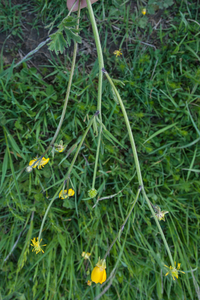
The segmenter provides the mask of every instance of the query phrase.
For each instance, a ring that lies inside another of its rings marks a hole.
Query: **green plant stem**
[[[98,91],[98,95],[97,110],[98,110],[100,114],[99,115],[100,120],[102,120],[101,113],[101,107],[102,89],[102,83],[103,75],[101,71],[101,70],[104,66],[103,56],[102,51],[100,40],[98,32],[94,15],[92,7],[90,0],[86,0],[91,22],[94,35],[96,47],[97,49],[98,58],[99,66],[99,72]]]
[[[109,248],[106,253],[104,257],[105,260],[107,256],[110,252],[110,251],[112,248],[117,239],[123,230],[125,225],[128,220],[133,209],[138,199],[140,192],[142,188],[141,185],[138,190],[134,201],[127,216],[126,217],[126,218],[123,223],[118,234],[116,236]]]
[[[115,92],[121,107],[124,117],[128,132],[130,140],[134,158],[139,183],[142,188],[142,191],[151,212],[156,222],[156,223],[161,235],[167,251],[172,265],[174,268],[174,264],[170,250],[161,227],[149,200],[144,189],[143,184],[139,161],[135,144],[131,128],[125,108],[123,104],[123,102],[115,86],[110,77],[104,68],[102,66],[102,70],[106,75],[106,76],[113,88]],[[103,59],[100,41],[98,32],[90,0],[86,0],[88,9],[89,12],[92,25],[95,41],[97,49],[99,63],[99,67],[103,65]],[[102,93],[102,77],[99,76],[98,97],[98,108],[100,112],[102,112],[101,111],[99,106]],[[95,162],[95,168],[96,166],[97,162],[97,158]],[[101,113],[100,114],[100,120],[102,120],[101,117]],[[93,178],[93,185],[94,183],[94,177]],[[98,143],[98,146],[100,146],[100,143]],[[94,173],[95,178],[96,174]]]
[[[101,135],[102,127],[100,124],[100,127],[98,139],[97,149],[96,154],[95,163],[93,175],[92,189],[96,188],[95,187],[95,183],[97,170],[98,161],[99,157],[99,153],[101,141]]]
[[[98,110],[91,119],[85,132],[80,142],[73,159],[71,163],[67,173],[63,180],[65,183],[65,180],[69,178],[70,174],[75,162],[81,147],[90,128],[92,124],[94,117],[98,115]],[[46,218],[51,206],[56,198],[56,197],[61,190],[63,185],[63,183],[58,189],[54,195],[45,212],[40,229],[39,236],[38,235],[38,239],[40,242],[43,227],[45,222]]]
[[[98,32],[94,15],[92,7],[90,0],[86,0],[91,22],[95,40],[95,42],[97,50],[99,66],[99,71],[98,88],[98,92],[97,109],[99,112],[99,117],[102,122],[101,108],[102,92],[102,83],[103,75],[101,71],[101,70],[104,66],[104,62],[103,58],[102,49]],[[101,140],[102,126],[100,126],[98,141],[97,149],[96,153],[95,164],[94,168],[93,177],[92,187],[94,190],[95,184],[96,176],[99,157],[100,144]]]
[[[50,148],[54,143],[58,135],[62,125],[64,118],[66,110],[68,103],[69,96],[71,88],[72,80],[74,73],[76,59],[77,53],[77,44],[78,43],[74,42],[74,46],[73,55],[72,63],[70,75],[67,88],[66,94],[64,102],[63,110],[61,116],[59,124],[52,140],[50,144],[47,148],[45,152],[42,155],[42,157],[47,153]],[[80,0],[79,3],[77,17],[78,19],[76,29],[80,28],[79,27],[80,8]]]
[[[151,205],[151,203],[147,196],[144,188],[143,183],[140,167],[139,161],[135,144],[131,128],[126,111],[121,98],[112,80],[109,75],[105,69],[103,69],[102,72],[105,73],[106,76],[109,82],[113,88],[116,94],[116,95],[121,107],[127,128],[131,145],[133,153],[135,163],[136,167],[137,174],[139,183],[142,188],[142,191],[145,199],[154,218],[157,226],[159,230],[163,240],[165,246],[169,256],[170,261],[172,266],[175,267],[169,247],[163,232],[158,220],[153,209]]]

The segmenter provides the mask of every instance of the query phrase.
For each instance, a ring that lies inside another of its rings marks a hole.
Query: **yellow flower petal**
[[[37,160],[38,159],[33,159],[35,160],[31,160],[29,163],[29,166],[33,167],[31,168],[36,168],[38,164],[38,163],[39,162],[35,163]]]
[[[100,259],[99,257],[98,263],[97,263],[95,268],[93,270],[91,276],[91,280],[97,284],[98,283],[102,284],[106,279],[106,263],[105,259]]]
[[[116,50],[112,53],[116,55],[117,58],[118,56],[122,55],[121,49],[117,50]]]
[[[176,262],[174,263],[175,267],[169,266],[171,267],[169,267],[165,265],[164,266],[168,268],[169,269],[170,269],[165,275],[166,277],[169,273],[172,277],[174,281],[176,276],[177,280],[178,278],[178,272],[184,273],[185,274],[184,272],[180,271],[179,272],[180,266],[181,265],[179,262],[176,269]]]
[[[69,189],[68,191],[66,190],[63,191],[62,189],[59,194],[59,198],[64,199],[65,199],[69,196],[73,196],[75,193],[73,189]]]
[[[91,286],[92,282],[93,281],[88,280],[87,283],[88,286]]]
[[[82,257],[84,257],[84,259],[89,259],[89,258],[91,255],[91,253],[86,252],[88,253],[82,252]]]
[[[38,236],[36,241],[36,238],[33,238],[31,241],[33,244],[30,245],[34,247],[32,251],[35,251],[37,255],[41,250],[44,254],[44,252],[41,247],[40,244],[40,243],[42,240],[42,238],[39,242],[38,240]],[[47,245],[42,245],[42,247],[45,246]]]
[[[166,265],[163,265],[168,268],[170,268]]]
[[[73,189],[69,189],[68,192],[68,196],[73,196],[75,193]]]
[[[65,191],[61,190],[59,194],[59,198],[64,199],[66,199],[68,197],[67,190],[63,190]]]
[[[160,221],[162,220],[165,221],[165,214],[170,213],[167,211],[161,211],[160,207],[158,206],[153,206],[154,210],[155,210],[155,214],[156,218]]]
[[[145,15],[146,13],[146,8],[142,9],[142,14]]]
[[[42,159],[43,160],[39,161],[39,164],[38,169],[43,169],[41,168],[45,166],[43,165],[45,165],[49,162],[49,158],[45,159],[47,158],[42,157]]]
[[[55,149],[57,152],[61,152],[60,153],[64,151],[65,147],[65,145],[63,145],[63,141],[62,140],[58,143],[60,144],[55,144],[54,147],[55,145]]]
[[[40,169],[49,162],[49,158],[45,159],[47,158],[42,157],[42,159],[40,158],[37,159],[36,157],[35,159],[30,161],[29,163],[29,167],[30,166],[33,168],[39,167],[37,168]]]
[[[102,284],[106,279],[106,270],[102,268],[96,266],[93,270],[91,276],[91,280],[97,284],[98,283]]]

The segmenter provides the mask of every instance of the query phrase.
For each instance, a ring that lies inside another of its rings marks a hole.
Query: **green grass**
[[[136,169],[126,126],[119,104],[105,76],[103,77],[102,122],[115,139],[104,130],[101,141],[95,188],[99,191],[96,198],[88,199],[88,193],[92,184],[98,138],[95,127],[91,127],[82,146],[70,177],[69,186],[75,190],[75,196],[65,200],[57,197],[49,211],[42,233],[44,254],[32,252],[31,239],[38,236],[44,214],[55,193],[62,184],[72,160],[90,119],[97,110],[98,62],[88,11],[83,9],[80,21],[80,36],[92,46],[92,54],[79,51],[65,118],[56,142],[62,140],[67,147],[65,152],[45,155],[51,159],[42,170],[34,169],[30,174],[25,171],[29,161],[42,154],[51,142],[60,120],[68,81],[72,57],[65,50],[65,61],[53,54],[49,65],[41,66],[39,71],[25,63],[14,69],[14,64],[1,67],[0,80],[0,150],[1,154],[0,171],[0,299],[94,299],[106,287],[97,285],[87,286],[93,266],[81,256],[83,251],[91,253],[91,261],[94,267],[100,255],[102,259],[118,233],[131,207],[138,189]],[[200,114],[199,29],[198,12],[200,4],[181,0],[162,8],[163,1],[157,1],[157,6],[149,2],[150,13],[143,17],[141,13],[144,3],[135,2],[137,9],[132,8],[129,1],[108,1],[93,5],[102,46],[105,68],[114,80],[126,108],[137,149],[146,192],[151,202],[170,212],[166,216],[166,221],[160,223],[174,260],[180,264],[183,272],[175,282],[170,276],[164,276],[167,271],[163,264],[170,266],[170,261],[157,227],[142,193],[120,236],[106,259],[107,278],[112,274],[112,284],[100,299],[200,299],[199,284],[199,254],[200,230],[199,198]],[[55,7],[55,1],[32,1],[31,11],[47,26],[58,16],[54,26],[58,25],[67,14],[64,1]],[[9,35],[20,21],[16,13],[17,7],[5,0],[6,8],[0,12],[0,21],[8,14],[8,19],[1,29]],[[149,21],[160,6],[162,22],[154,29],[155,24]],[[123,55],[117,58],[113,55],[113,51],[121,47]],[[98,198],[114,196],[101,201],[93,208]]]

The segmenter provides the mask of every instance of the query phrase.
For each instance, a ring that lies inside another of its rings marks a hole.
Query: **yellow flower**
[[[170,213],[167,211],[160,211],[159,213],[155,214],[159,221],[163,220],[164,222],[165,220],[165,214]]]
[[[143,8],[142,10],[142,14],[145,15],[146,13],[146,8]]]
[[[82,252],[82,257],[84,257],[84,259],[89,259],[89,258],[91,254],[91,253],[86,252],[88,253]]]
[[[155,214],[158,220],[161,221],[161,220],[165,221],[165,214],[170,213],[167,211],[161,211],[160,207],[156,205],[157,206],[153,206],[154,209],[156,213]]]
[[[169,270],[165,275],[166,277],[169,273],[173,278],[174,281],[176,276],[177,280],[178,278],[178,272],[180,272],[184,274],[185,274],[185,272],[178,270],[180,269],[180,265],[182,264],[178,263],[177,268],[176,270],[176,261],[175,264],[175,268],[174,268],[171,266],[169,267],[165,265],[163,265],[169,269]]]
[[[88,280],[87,283],[88,286],[91,286],[92,282],[93,281]]]
[[[55,145],[55,150],[59,152],[63,152],[65,148],[65,145],[63,145],[63,141],[61,140],[59,144],[55,144],[54,147]]]
[[[37,255],[41,250],[44,254],[44,252],[41,248],[40,243],[42,240],[42,238],[39,243],[38,238],[37,236],[37,242],[35,238],[34,238],[31,240],[33,244],[30,245],[34,247],[35,248],[31,251],[35,251]],[[42,247],[45,246],[47,245],[42,245]]]
[[[92,272],[91,275],[91,280],[97,284],[98,283],[103,284],[101,283],[105,282],[106,278],[106,263],[105,259],[101,259],[101,261],[99,257],[99,260]]]
[[[122,55],[121,49],[117,50],[116,50],[112,53],[116,55],[117,58],[118,56]]]
[[[64,146],[58,148],[54,148],[57,150],[56,151],[60,152],[60,153],[64,151]]]
[[[42,160],[40,157],[39,159],[37,158],[34,159],[29,162],[29,166],[33,168],[39,167],[37,168],[39,169],[43,169],[41,168],[45,166],[43,165],[45,165],[49,162],[49,158],[45,159],[47,158],[42,157]],[[30,170],[29,171],[30,173]]]
[[[59,198],[64,199],[65,199],[69,196],[73,196],[75,193],[73,189],[69,189],[67,193],[67,190],[63,190],[65,191],[61,190],[61,192],[59,194]]]

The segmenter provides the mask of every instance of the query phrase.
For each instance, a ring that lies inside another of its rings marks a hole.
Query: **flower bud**
[[[97,190],[93,188],[94,189],[90,189],[88,192],[88,194],[90,198],[94,198],[97,194]]]

